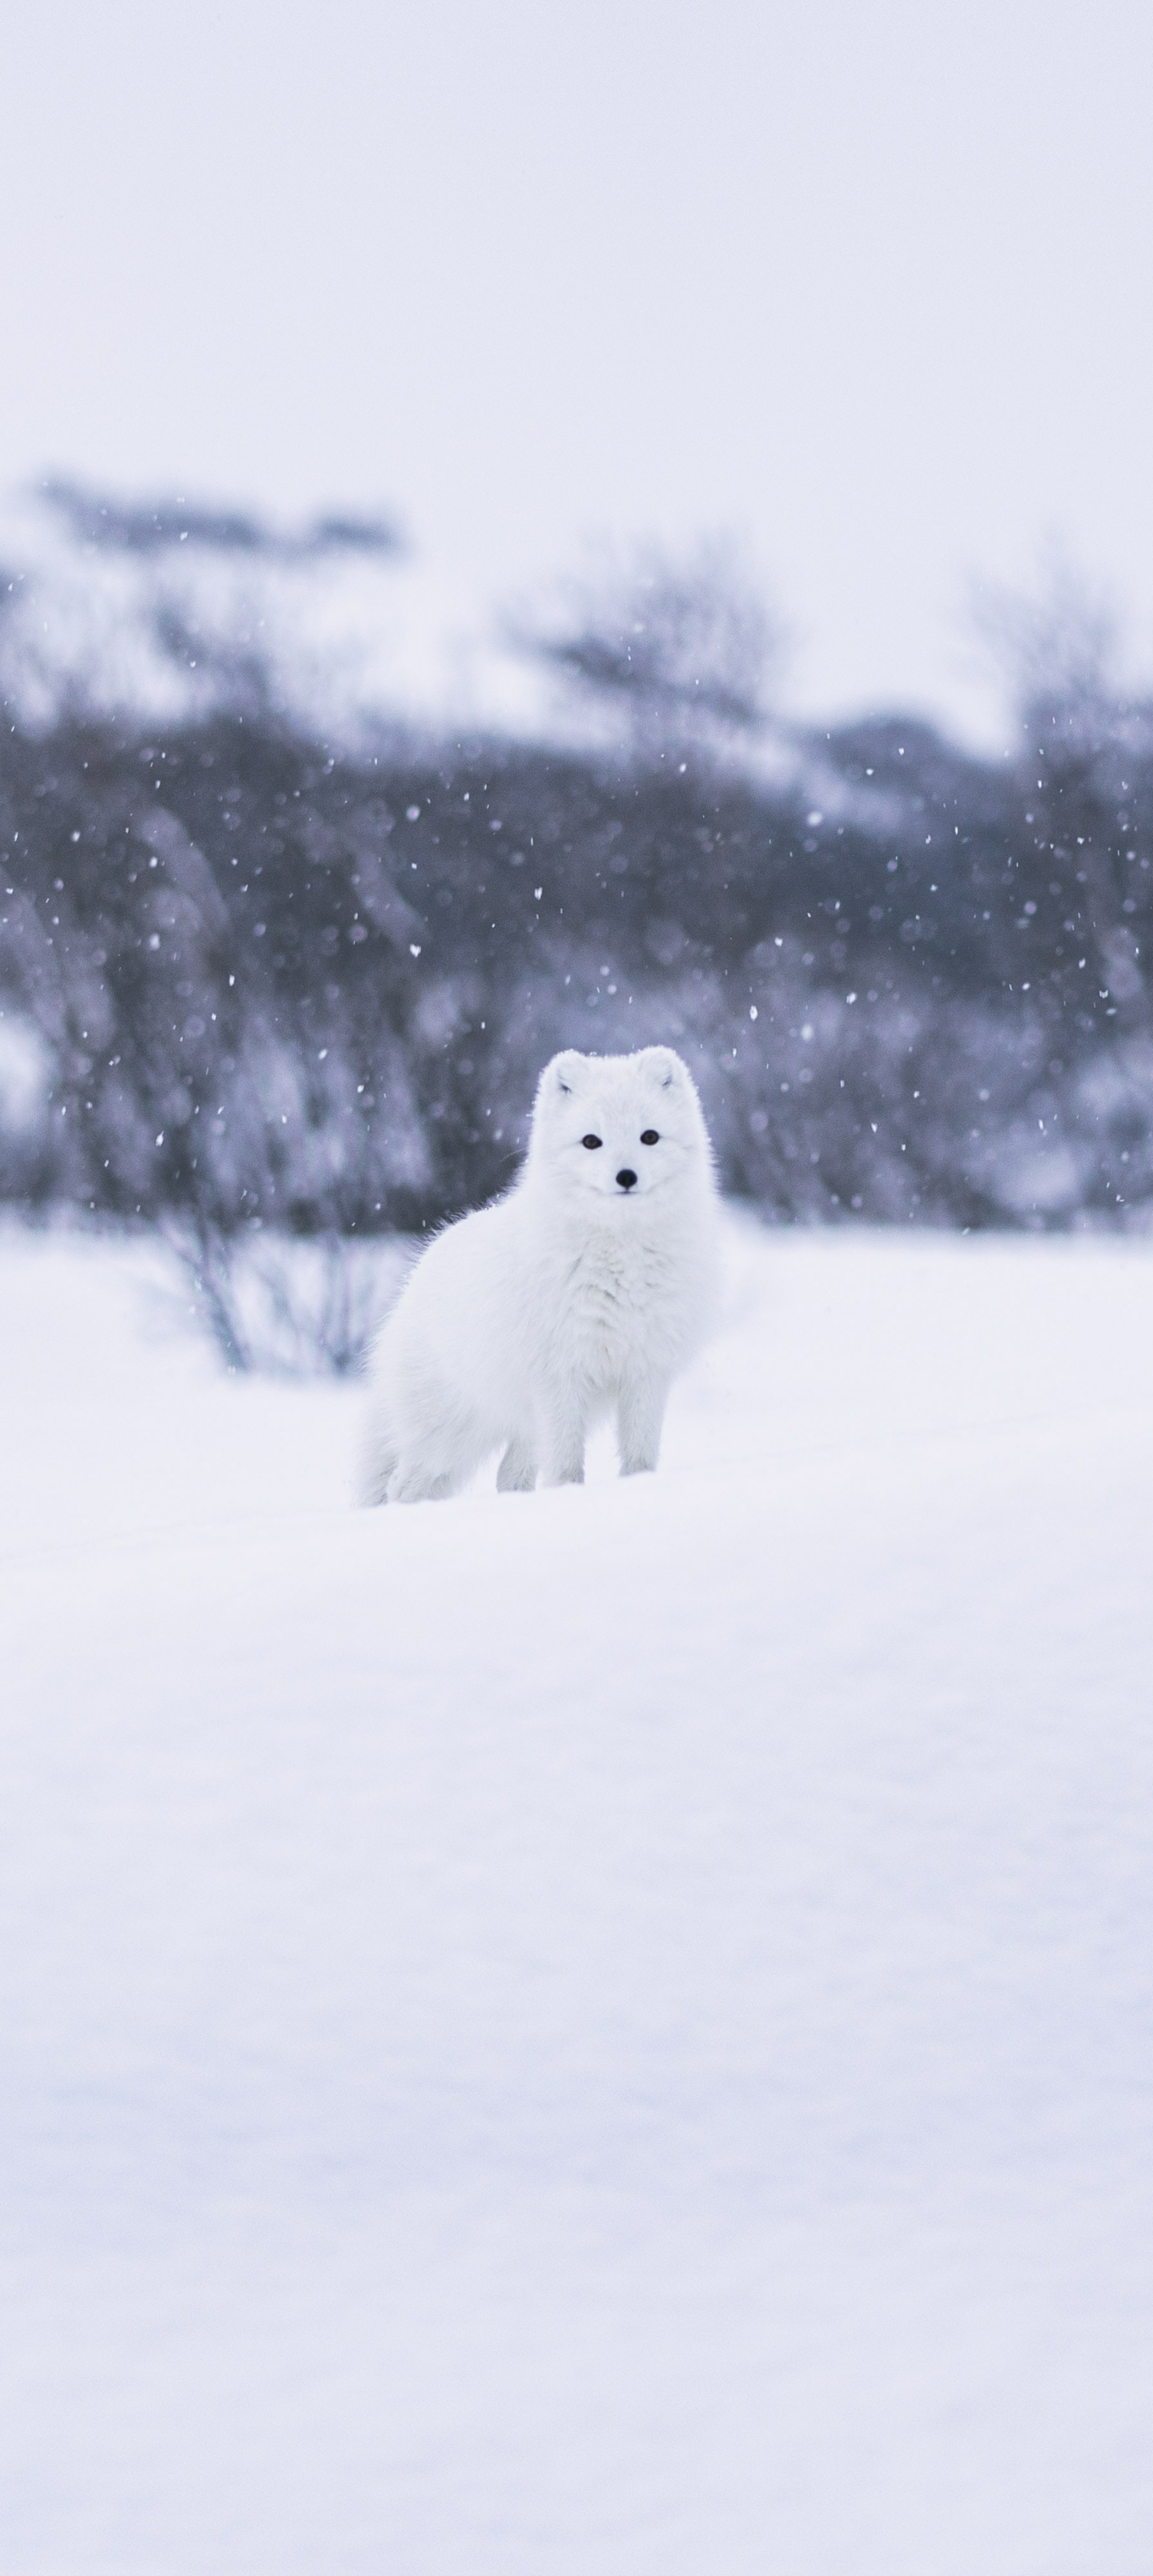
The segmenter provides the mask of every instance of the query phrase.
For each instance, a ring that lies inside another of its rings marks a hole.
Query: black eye
[[[600,1148],[602,1141],[600,1137],[589,1132],[581,1140],[586,1149],[593,1150]]]
[[[659,1133],[651,1128],[642,1132],[640,1139],[641,1143],[646,1146],[654,1146],[659,1140]]]

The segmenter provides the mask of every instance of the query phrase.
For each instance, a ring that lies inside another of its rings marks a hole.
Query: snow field
[[[0,2190],[3,2244],[0,2562],[12,2576],[553,2576],[1089,2576],[1146,2576],[1153,2554],[1153,2122],[1148,1601],[1153,1485],[1153,1263],[1142,1245],[765,1234],[733,1220],[727,1330],[673,1401],[661,1474],[620,1485],[603,1453],[585,1490],[355,1514],[347,1503],[356,1395],[224,1378],[197,1343],[149,1335],[150,1253],[57,1236],[0,1240],[5,1580],[0,1984],[8,2060]]]

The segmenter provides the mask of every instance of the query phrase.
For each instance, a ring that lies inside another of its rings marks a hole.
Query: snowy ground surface
[[[0,2564],[9,2576],[867,2576],[1146,2576],[1153,2563],[1153,1629],[1153,1257],[1143,1245],[760,1235],[733,1223],[728,1329],[674,1402],[660,1476],[563,1492],[355,1515],[346,1500],[355,1395],[225,1378],[198,1343],[156,1336],[144,1297],[149,1254],[63,1239],[0,1236],[3,1618]]]

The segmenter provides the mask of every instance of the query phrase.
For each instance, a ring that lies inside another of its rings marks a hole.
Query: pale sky
[[[962,605],[973,577],[1022,581],[1054,534],[1130,608],[1136,659],[1153,668],[1153,451],[1149,346],[1153,231],[1153,10],[1137,0],[973,0],[965,7],[899,0],[602,0],[278,0],[39,1],[9,13],[3,48],[4,187],[0,258],[0,487],[60,469],[125,490],[167,490],[294,511],[329,505],[393,509],[422,557],[497,600],[575,565],[588,538],[736,532],[793,626],[796,702],[834,714],[896,701],[973,722],[983,706],[964,664]]]

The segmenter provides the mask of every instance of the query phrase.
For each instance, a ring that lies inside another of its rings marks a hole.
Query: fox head
[[[711,1152],[696,1088],[682,1059],[668,1046],[652,1046],[624,1056],[595,1056],[568,1050],[553,1058],[541,1075],[534,1107],[528,1169],[564,1195],[621,1208],[711,1180]]]

